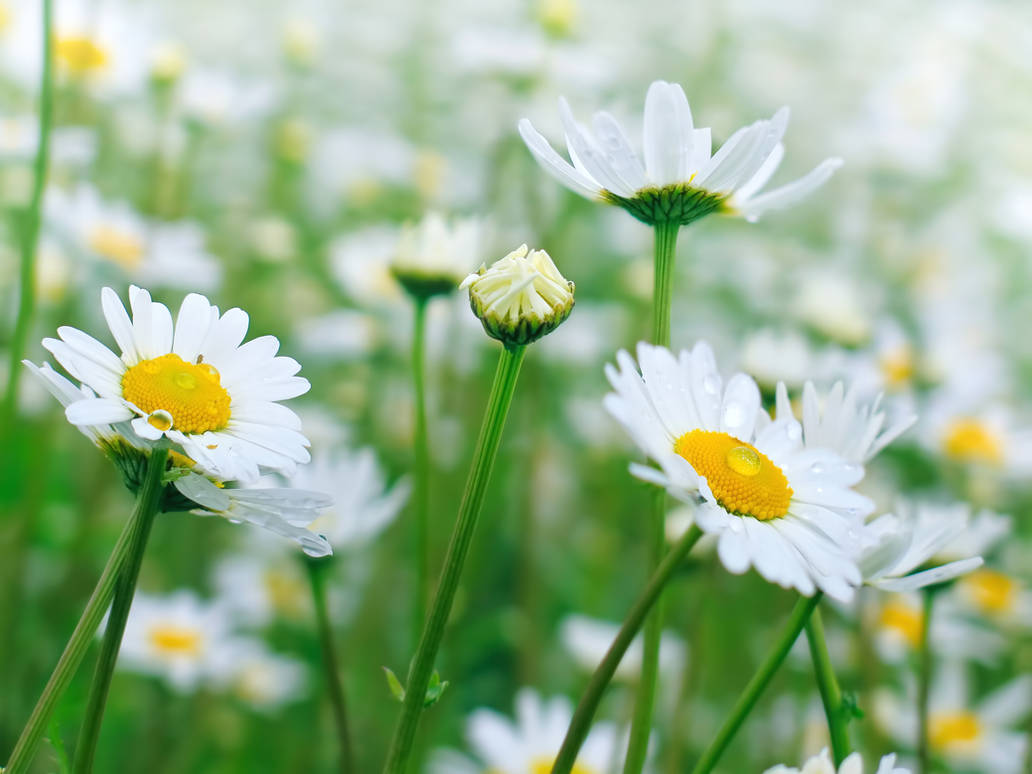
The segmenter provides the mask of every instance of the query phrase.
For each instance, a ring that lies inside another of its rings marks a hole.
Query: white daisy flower
[[[1000,774],[1018,774],[1023,768],[1029,741],[1026,733],[1018,728],[1032,709],[1032,675],[1020,676],[978,700],[973,699],[964,669],[956,663],[946,665],[933,681],[929,701],[928,736],[932,754],[943,759],[952,767],[965,770],[973,769]],[[918,732],[918,721],[913,696],[903,696],[884,691],[875,696],[874,717],[883,730],[902,744],[915,745]]]
[[[863,762],[860,753],[854,752],[845,759],[840,766],[836,767],[831,758],[828,749],[824,748],[819,755],[812,757],[803,764],[801,769],[781,764],[767,769],[763,774],[863,774],[864,770]],[[896,766],[896,754],[888,754],[881,759],[875,774],[910,774],[910,770]]]
[[[560,748],[573,714],[572,704],[564,696],[544,700],[532,689],[524,688],[517,693],[515,722],[497,712],[486,709],[476,710],[468,719],[466,736],[479,762],[474,763],[463,756],[446,751],[436,753],[428,770],[433,774],[455,774],[488,770],[500,774],[524,774],[550,771]],[[619,758],[626,744],[614,725],[602,721],[593,725],[573,767],[577,774],[605,774]]]
[[[666,488],[674,496],[691,503],[702,498],[695,519],[703,532],[719,534],[717,552],[726,569],[740,575],[753,565],[767,580],[811,596],[818,588],[839,601],[849,601],[863,579],[854,559],[859,549],[863,518],[874,508],[870,501],[850,489],[865,475],[861,464],[815,442],[818,436],[849,450],[867,450],[872,442],[847,435],[818,418],[813,389],[804,391],[804,412],[815,436],[804,440],[804,428],[790,413],[773,420],[761,409],[759,388],[747,374],[735,374],[724,387],[710,346],[700,341],[691,352],[684,350],[676,357],[667,349],[640,343],[637,363],[623,350],[617,355],[618,369],[607,365],[607,376],[615,391],[605,397],[605,406],[660,469],[632,464],[634,475]],[[855,416],[838,407],[834,414],[836,421]],[[849,429],[869,430],[867,423],[849,422]]]
[[[118,661],[119,668],[164,678],[176,691],[191,692],[204,683],[213,683],[222,677],[225,665],[229,660],[232,643],[224,612],[217,603],[203,601],[192,591],[184,590],[166,595],[152,595],[137,591],[128,616]]]
[[[977,569],[985,562],[981,556],[969,556],[932,567],[927,566],[952,542],[956,540],[966,532],[971,510],[964,504],[951,508],[941,508],[901,502],[896,513],[887,513],[869,522],[864,528],[859,564],[865,583],[889,591],[911,591],[928,585],[946,582]]]
[[[300,467],[290,481],[290,485],[330,493],[335,502],[309,527],[324,534],[335,547],[343,549],[360,547],[372,540],[396,518],[408,499],[411,487],[408,479],[402,479],[389,488],[374,451],[370,448],[364,448],[353,452],[345,450],[338,454],[328,453],[317,456],[311,464]]]
[[[560,640],[577,664],[586,670],[593,671],[603,659],[619,630],[619,624],[578,615],[570,615],[563,619],[560,625]],[[659,668],[668,681],[674,681],[685,663],[685,645],[677,636],[665,632],[661,639]],[[642,636],[638,635],[632,642],[617,668],[615,678],[633,681],[640,675],[642,652]]]
[[[605,111],[594,114],[591,131],[576,121],[565,98],[560,99],[560,112],[572,165],[560,156],[526,118],[519,121],[518,131],[542,168],[571,190],[587,198],[619,205],[645,223],[673,222],[685,225],[714,211],[741,215],[752,222],[768,210],[789,207],[823,184],[843,162],[831,157],[800,179],[764,194],[758,193],[775,172],[784,155],[780,141],[788,124],[789,108],[781,108],[768,120],[760,120],[735,132],[716,153],[712,153],[710,128],[695,128],[688,102],[680,85],[655,80],[647,92],[644,115],[642,156],[637,155],[615,118]]]
[[[243,626],[261,628],[278,619],[297,621],[309,621],[311,614],[311,594],[307,580],[299,563],[285,556],[280,542],[274,543],[249,541],[243,551],[220,558],[214,569],[213,586],[224,607],[233,620]],[[253,536],[264,536],[259,531]]]
[[[271,712],[303,697],[306,685],[306,669],[303,663],[295,659],[271,652],[261,640],[239,637],[233,639],[221,653],[225,660],[217,677],[219,686],[259,712]]]
[[[438,212],[429,212],[418,225],[407,225],[402,230],[396,254],[391,264],[391,272],[409,293],[417,297],[426,297],[453,292],[477,262],[481,237],[481,224],[473,218],[458,220],[450,224]]]
[[[1032,629],[1032,591],[1019,578],[996,569],[982,568],[961,579],[952,591],[952,598],[965,611],[977,613],[981,618],[1007,628]]]
[[[165,436],[204,473],[221,480],[255,481],[262,467],[291,475],[299,463],[309,462],[308,441],[300,432],[300,421],[294,412],[276,402],[301,395],[310,388],[307,380],[295,375],[301,366],[290,358],[275,355],[279,345],[276,337],[264,336],[241,345],[248,326],[248,315],[237,307],[222,314],[201,295],[189,293],[182,303],[175,326],[167,306],[153,301],[146,290],[130,286],[132,320],[112,288],[102,290],[103,312],[120,351],[120,355],[80,330],[66,326],[59,329],[60,339],[45,338],[43,344],[70,374],[98,395],[68,404],[65,415],[76,426],[106,426],[129,421],[132,432],[131,443],[153,442]]]

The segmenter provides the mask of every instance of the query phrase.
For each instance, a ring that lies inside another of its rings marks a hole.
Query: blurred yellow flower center
[[[904,386],[912,380],[915,370],[913,354],[909,347],[902,346],[882,356],[880,360],[881,371],[889,388],[899,388]]]
[[[970,747],[971,743],[977,741],[981,735],[981,729],[979,720],[976,715],[968,711],[954,711],[956,712],[933,713],[929,720],[929,742],[933,748],[940,750]]]
[[[892,630],[902,636],[909,646],[916,648],[920,643],[923,618],[922,613],[904,603],[896,601],[890,601],[882,608],[879,618],[879,625],[884,628]]]
[[[305,598],[306,591],[303,585],[296,576],[284,571],[274,569],[266,572],[263,578],[266,593],[272,606],[277,610],[283,612],[296,611],[300,600]]]
[[[10,26],[11,20],[11,13],[6,4],[0,2],[0,34],[4,33]]]
[[[967,462],[982,462],[997,465],[1003,461],[1003,443],[997,434],[980,421],[970,418],[961,418],[953,421],[946,430],[943,443],[945,453],[954,459]]]
[[[109,225],[103,224],[92,229],[87,238],[88,245],[95,252],[101,256],[118,264],[127,269],[133,269],[139,266],[144,253],[144,246],[141,240],[133,234]]]
[[[152,646],[162,654],[175,656],[182,655],[195,655],[200,651],[201,639],[201,633],[195,629],[172,625],[159,625],[151,629],[149,633],[149,639]]]
[[[550,774],[553,768],[555,760],[554,758],[548,758],[543,757],[535,759],[531,762],[528,774]],[[571,774],[595,774],[594,770],[577,763],[576,762],[571,770]]]
[[[171,416],[171,426],[185,433],[201,433],[225,428],[230,418],[230,395],[221,385],[218,371],[209,365],[188,363],[175,354],[169,354],[143,361],[128,369],[122,379],[123,397],[145,413],[166,412]]]
[[[972,573],[962,579],[963,588],[967,591],[979,607],[990,613],[1003,613],[1014,609],[1017,601],[1018,591],[1017,581],[995,570],[983,569]]]
[[[697,473],[705,479],[718,503],[729,512],[762,520],[767,520],[786,516],[793,493],[783,472],[752,445],[743,442],[726,433],[694,429],[677,439],[673,450],[690,463]]]
[[[55,42],[55,58],[71,75],[82,76],[88,75],[107,67],[109,60],[108,53],[95,42],[86,36],[71,35],[57,38]]]

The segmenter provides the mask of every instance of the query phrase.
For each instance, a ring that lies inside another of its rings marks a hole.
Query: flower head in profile
[[[973,571],[985,563],[981,556],[969,556],[948,562],[936,561],[943,550],[967,531],[971,509],[962,505],[951,508],[901,503],[896,513],[884,514],[868,523],[863,530],[863,544],[859,563],[866,584],[891,591],[910,591],[934,584],[943,583]]]
[[[468,289],[471,306],[488,335],[510,346],[526,345],[551,332],[568,317],[574,306],[574,283],[563,277],[545,250],[531,250],[524,244],[489,267],[484,266],[464,279],[459,288]]]
[[[863,478],[864,468],[835,450],[807,443],[801,424],[792,416],[771,419],[762,409],[759,388],[748,375],[737,373],[724,386],[709,345],[701,342],[677,355],[664,348],[639,343],[637,364],[627,352],[617,353],[617,367],[607,366],[607,375],[614,391],[605,397],[605,406],[659,468],[631,465],[634,475],[666,488],[674,496],[696,505],[695,521],[704,532],[718,534],[717,551],[727,570],[743,574],[751,565],[768,580],[810,596],[818,589],[841,601],[849,601],[863,579],[856,562],[863,521],[874,505],[851,488]],[[858,441],[842,438],[847,449],[862,446]],[[804,395],[804,413],[811,413]]]
[[[418,225],[409,225],[403,228],[395,256],[391,264],[391,272],[408,293],[417,298],[426,298],[453,292],[476,263],[480,240],[480,224],[474,219],[460,220],[450,224],[437,212],[429,212]]]
[[[571,703],[564,697],[544,699],[531,689],[524,688],[517,693],[515,721],[488,709],[478,709],[468,719],[466,736],[478,760],[476,764],[464,756],[448,751],[437,752],[428,770],[434,774],[476,774],[485,770],[502,774],[526,774],[530,772],[548,772],[552,768],[573,714]],[[599,722],[593,725],[581,749],[573,769],[578,774],[605,774],[627,745],[615,726],[609,723]]]
[[[540,165],[567,188],[587,198],[617,204],[648,225],[665,222],[686,225],[715,211],[736,214],[755,221],[765,211],[789,207],[822,185],[842,163],[838,158],[827,159],[801,179],[764,193],[759,193],[780,165],[784,150],[780,142],[788,123],[789,110],[783,107],[772,116],[738,130],[713,154],[710,128],[695,128],[689,104],[680,85],[655,80],[646,94],[643,129],[643,153],[639,157],[613,115],[603,111],[594,114],[591,129],[577,122],[566,100],[560,98],[560,113],[571,163],[562,158],[526,118],[519,121],[519,133]]]
[[[854,752],[846,758],[837,769],[831,759],[826,747],[820,754],[809,759],[799,768],[778,765],[766,770],[763,774],[864,774],[864,767],[860,753]],[[896,766],[896,754],[889,754],[882,758],[877,769],[873,774],[910,774],[910,770]]]

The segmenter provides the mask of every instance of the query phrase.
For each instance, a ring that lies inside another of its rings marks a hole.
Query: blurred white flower
[[[780,764],[766,770],[763,774],[863,774],[864,770],[862,758],[859,752],[851,753],[842,763],[840,767],[836,767],[830,757],[827,747],[820,754],[811,758],[804,763],[801,769]],[[896,754],[888,754],[881,759],[875,774],[910,774],[910,770],[896,766]]]
[[[255,710],[268,713],[303,697],[306,683],[306,669],[301,661],[271,652],[262,641],[252,638],[235,637],[220,653],[220,660],[224,660],[217,678],[218,684]]]
[[[245,551],[220,558],[214,570],[214,587],[228,615],[242,626],[262,628],[278,618],[294,620],[307,619],[311,605],[311,594],[307,580],[303,574],[301,566],[281,549],[282,544],[254,546],[255,541],[250,541]]]
[[[581,668],[591,672],[599,665],[619,631],[619,624],[575,614],[567,616],[560,622],[560,641]],[[661,640],[659,667],[663,683],[669,683],[677,680],[685,663],[685,647],[683,642],[673,634],[663,633]],[[641,672],[642,638],[640,634],[632,642],[617,668],[615,678],[633,682]]]
[[[463,219],[448,223],[440,213],[430,212],[417,224],[409,224],[403,227],[396,252],[391,263],[391,272],[410,293],[417,297],[426,297],[455,291],[462,280],[479,261],[481,245],[481,225],[476,219]]]

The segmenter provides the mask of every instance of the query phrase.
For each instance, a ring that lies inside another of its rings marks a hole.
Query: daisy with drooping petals
[[[525,774],[551,771],[573,714],[572,706],[565,696],[544,700],[534,690],[524,688],[517,693],[515,722],[491,710],[477,709],[469,718],[466,735],[477,757],[489,771],[499,774]],[[572,770],[578,774],[605,774],[619,758],[626,744],[613,724],[599,722],[593,725]],[[433,757],[429,771],[435,774],[473,774],[484,771],[484,767],[457,753],[442,750]]]
[[[76,426],[100,426],[129,422],[134,436],[132,442],[154,442],[164,436],[182,449],[182,453],[206,473],[222,480],[254,481],[259,476],[259,466],[291,474],[298,463],[309,462],[308,441],[300,432],[300,421],[294,412],[276,402],[306,393],[309,381],[295,375],[301,366],[291,358],[276,356],[279,344],[275,337],[264,336],[242,344],[248,325],[248,315],[237,307],[222,314],[202,296],[192,293],[183,300],[175,325],[166,305],[152,301],[148,291],[130,286],[131,319],[113,289],[102,290],[103,313],[120,350],[119,356],[88,334],[67,326],[58,329],[59,339],[46,338],[43,343],[67,371],[98,395],[69,403],[65,413]]]
[[[863,774],[864,768],[860,753],[854,752],[845,759],[840,766],[836,767],[831,759],[827,747],[820,754],[811,758],[804,763],[801,769],[782,765],[778,765],[766,770],[763,774]],[[890,754],[883,757],[880,762],[875,774],[910,774],[910,770],[896,766],[896,754]]]
[[[618,369],[608,365],[606,374],[615,391],[605,397],[605,406],[660,469],[632,464],[633,474],[667,489],[674,496],[691,503],[701,498],[695,521],[704,532],[719,534],[717,552],[728,571],[742,574],[752,565],[768,580],[810,596],[818,589],[839,600],[848,602],[863,579],[856,563],[863,518],[874,508],[870,501],[849,488],[862,479],[864,468],[833,451],[804,444],[802,427],[793,416],[772,420],[761,408],[759,388],[748,375],[735,374],[724,387],[710,346],[700,341],[691,352],[684,350],[677,356],[665,348],[639,343],[637,364],[626,351],[617,354]]]
[[[789,207],[823,184],[842,163],[838,158],[827,159],[800,179],[769,192],[759,193],[779,166],[784,152],[780,142],[788,123],[789,110],[783,106],[770,119],[758,121],[735,132],[716,152],[712,154],[710,128],[695,128],[689,105],[681,86],[656,80],[647,91],[644,115],[642,156],[637,155],[615,118],[603,110],[593,116],[592,131],[576,121],[566,100],[560,98],[560,112],[571,163],[562,158],[526,118],[519,121],[518,130],[539,165],[567,188],[587,198],[619,205],[647,224],[670,222],[685,225],[715,211],[741,215],[752,222],[767,210]]]

